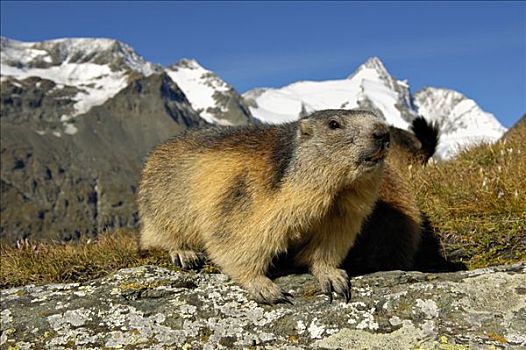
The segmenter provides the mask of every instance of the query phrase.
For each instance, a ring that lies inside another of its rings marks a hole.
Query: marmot
[[[143,170],[138,197],[139,213],[141,224],[140,249],[161,248],[169,251],[173,261],[184,268],[194,266],[203,251],[227,274],[246,289],[256,301],[266,303],[289,302],[288,296],[266,274],[274,258],[289,249],[294,252],[293,260],[296,264],[307,266],[312,274],[319,280],[322,291],[332,300],[332,291],[350,300],[350,281],[346,272],[339,267],[352,246],[364,220],[372,211],[384,173],[384,162],[390,138],[389,127],[371,112],[363,110],[326,110],[313,113],[309,118],[281,125],[260,125],[192,130],[159,146],[150,154]]]

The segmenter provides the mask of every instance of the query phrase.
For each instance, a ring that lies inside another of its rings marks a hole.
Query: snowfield
[[[503,127],[491,113],[485,112],[476,104],[476,102],[453,90],[428,87],[418,92],[415,97],[415,103],[419,111],[427,120],[438,123],[441,127],[440,142],[437,151],[444,159],[449,159],[453,157],[465,148],[482,143],[494,143],[505,133],[507,129]]]
[[[390,87],[386,70],[377,58],[373,58],[359,68],[356,73],[352,75],[347,79],[323,81],[305,81],[294,83],[280,89],[259,89],[249,91],[243,95],[246,99],[254,101],[257,107],[250,107],[251,112],[256,118],[269,123],[282,123],[298,119],[302,111],[310,112],[325,109],[350,109],[360,107],[359,102],[368,97],[377,107],[381,109],[387,122],[397,127],[407,129],[410,124],[401,117],[400,112],[395,106],[401,95]]]

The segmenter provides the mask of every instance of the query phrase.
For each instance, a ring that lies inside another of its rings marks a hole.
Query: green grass
[[[464,262],[471,268],[526,260],[526,142],[526,122],[522,123],[502,141],[490,146],[481,146],[465,152],[453,161],[428,165],[424,167],[412,166],[408,173],[422,208],[428,215],[433,225],[439,229],[448,256]],[[140,256],[137,249],[137,233],[120,229],[116,232],[102,234],[95,242],[85,241],[74,244],[23,244],[18,247],[0,244],[0,288],[36,283],[79,282],[103,276],[121,268],[151,264],[174,268],[165,252],[152,251],[148,256]],[[214,271],[213,266],[205,265],[205,270]]]

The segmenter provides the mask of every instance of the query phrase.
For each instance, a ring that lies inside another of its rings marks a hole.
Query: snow
[[[70,123],[66,123],[65,126],[64,132],[67,134],[72,135],[76,134],[78,131],[78,130],[74,125]]]
[[[187,97],[194,109],[199,112],[201,117],[210,123],[225,125],[230,122],[215,118],[213,114],[208,111],[209,108],[217,108],[217,103],[213,96],[217,92],[228,92],[230,88],[225,82],[220,79],[212,72],[204,68],[194,60],[184,59],[166,70],[171,79],[177,84]]]
[[[19,80],[21,80],[31,77],[37,77],[54,81],[55,83],[67,86],[74,86],[80,90],[74,98],[77,102],[74,105],[75,111],[70,117],[87,112],[90,108],[101,104],[116,94],[127,85],[127,76],[125,72],[112,72],[108,66],[89,63],[78,64],[72,63],[64,63],[58,66],[52,66],[48,68],[18,68],[10,66],[2,66],[2,74],[15,77]]]
[[[409,88],[409,85],[407,80],[398,80],[397,83],[399,85],[406,88]]]
[[[249,91],[243,95],[246,99],[253,99],[258,107],[249,107],[252,114],[257,118],[268,123],[282,123],[298,119],[303,107],[308,111],[313,111],[325,109],[350,109],[359,107],[358,101],[368,98],[374,105],[382,111],[387,122],[395,126],[406,129],[410,126],[402,117],[400,111],[395,107],[400,95],[390,87],[383,72],[378,70],[377,67],[363,65],[356,72],[347,79],[323,81],[305,81],[294,83],[279,89],[259,89],[255,91]]]
[[[24,42],[17,41],[5,38],[2,37],[1,44],[2,52],[1,50],[2,69],[5,61],[13,61],[18,62],[23,65],[27,65],[37,60],[49,63],[52,62],[52,59],[48,52],[44,50],[35,48],[34,47],[36,43]],[[2,70],[2,74],[4,74],[3,69]]]
[[[152,74],[160,68],[155,65],[146,61],[140,56],[129,46],[123,43],[113,39],[101,38],[69,38],[57,39],[40,42],[22,42],[1,37],[2,54],[2,65],[7,65],[11,62],[16,62],[24,66],[28,66],[40,61],[48,63],[53,63],[51,52],[58,53],[59,62],[54,63],[78,61],[82,59],[87,59],[91,57],[100,57],[104,54],[106,62],[101,64],[110,64],[112,59],[113,60],[122,58],[125,66],[132,70],[147,76]]]

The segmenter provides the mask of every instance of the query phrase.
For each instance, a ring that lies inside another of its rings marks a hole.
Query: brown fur
[[[267,276],[270,264],[275,257],[294,247],[294,263],[307,266],[320,282],[323,291],[332,296],[333,290],[349,299],[350,293],[348,276],[339,267],[354,242],[364,219],[372,210],[383,175],[383,158],[388,137],[388,127],[381,121],[367,111],[328,110],[315,113],[305,120],[278,126],[254,126],[225,129],[204,129],[193,131],[164,143],[152,152],[144,168],[138,199],[141,224],[141,248],[146,249],[153,247],[167,249],[174,262],[184,267],[192,267],[199,259],[199,254],[205,252],[222,270],[247,289],[256,300],[267,303],[288,301],[287,297]],[[339,128],[330,128],[334,120],[340,124]]]

